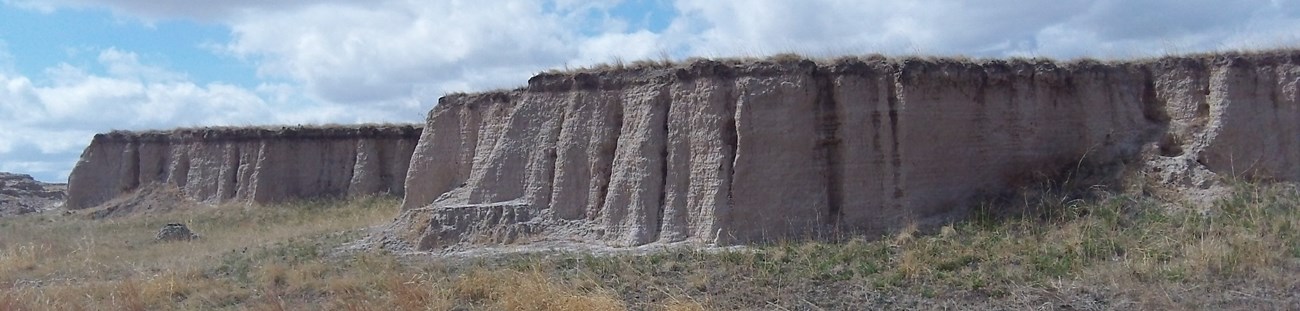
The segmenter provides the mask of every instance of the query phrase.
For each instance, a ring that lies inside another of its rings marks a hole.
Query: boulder
[[[186,225],[179,223],[168,223],[158,231],[155,239],[162,242],[173,241],[187,241],[200,238],[199,236],[191,231]]]

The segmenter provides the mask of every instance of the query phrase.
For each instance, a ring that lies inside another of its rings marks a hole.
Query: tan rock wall
[[[914,223],[923,225],[953,220],[979,200],[1042,180],[1083,184],[1114,182],[1124,171],[1154,172],[1173,186],[1202,187],[1223,175],[1260,179],[1300,180],[1300,107],[1297,103],[1300,52],[1284,51],[1252,54],[1208,55],[1127,62],[961,61],[938,59],[852,59],[820,64],[812,62],[733,62],[699,61],[673,68],[639,68],[619,71],[540,75],[519,90],[444,97],[432,111],[408,173],[404,215],[394,226],[411,243],[422,249],[541,240],[564,240],[624,246],[676,242],[729,244],[784,238],[803,238],[848,231],[880,233]]]
[[[405,175],[421,129],[409,126],[365,127],[350,128],[297,128],[263,129],[252,128],[192,129],[163,132],[119,132],[97,135],[84,152],[69,178],[67,209],[79,209],[93,207],[143,186],[154,183],[175,185],[188,198],[208,202],[246,201],[251,202],[277,202],[294,199],[351,196],[385,193],[403,195]]]

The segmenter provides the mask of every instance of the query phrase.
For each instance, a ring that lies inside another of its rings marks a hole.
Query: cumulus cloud
[[[65,177],[81,150],[95,133],[116,129],[135,130],[186,126],[229,125],[247,125],[273,123],[314,123],[332,121],[351,121],[366,117],[329,105],[298,105],[301,98],[276,92],[273,88],[250,90],[223,83],[196,84],[183,75],[163,68],[142,64],[135,53],[110,48],[99,52],[98,63],[108,71],[105,75],[94,74],[82,68],[64,64],[49,68],[41,76],[34,79],[17,73],[10,69],[0,70],[0,160],[0,171],[13,171],[30,173],[45,180],[59,180]]]
[[[62,8],[107,8],[118,14],[133,18],[141,18],[147,21],[162,19],[189,18],[204,21],[218,21],[238,13],[253,10],[277,10],[290,9],[310,4],[323,3],[343,3],[351,1],[337,0],[235,0],[213,1],[165,1],[143,0],[4,0],[3,2],[14,6],[46,12],[53,12]]]
[[[1213,0],[1160,0],[1138,1],[1110,0],[1068,0],[1044,2],[998,0],[974,2],[937,0],[893,1],[812,0],[806,1],[759,0],[742,2],[730,1],[679,0],[675,3],[681,14],[673,28],[690,54],[718,56],[796,52],[818,55],[883,52],[889,54],[960,54],[976,56],[999,56],[1022,55],[1060,57],[1096,56],[1105,57],[1151,56],[1172,53],[1242,48],[1265,48],[1295,44],[1294,30],[1300,17],[1297,0],[1238,0],[1229,5]]]
[[[355,5],[327,4],[309,6],[293,12],[279,13],[256,12],[243,15],[231,22],[234,39],[228,46],[228,51],[241,56],[259,58],[262,62],[261,73],[301,81],[309,93],[324,101],[344,103],[365,103],[418,100],[411,97],[417,87],[426,86],[443,89],[468,71],[507,68],[516,73],[498,79],[519,81],[520,73],[536,70],[540,64],[561,63],[571,47],[566,45],[573,37],[563,29],[559,16],[543,14],[541,5],[532,1],[513,1],[490,6],[477,2],[382,1]]]
[[[588,2],[559,1],[551,6],[544,2],[517,0],[484,2],[395,0],[360,4],[321,4],[306,6],[292,12],[248,12],[230,21],[234,39],[227,46],[227,51],[239,56],[261,60],[261,74],[288,78],[302,83],[309,94],[322,101],[342,103],[392,103],[412,107],[417,102],[431,102],[429,94],[517,86],[529,76],[545,69],[565,65],[581,66],[620,58],[631,59],[647,57],[659,49],[658,35],[644,31],[632,32],[618,18],[592,13],[608,9],[618,1]]]

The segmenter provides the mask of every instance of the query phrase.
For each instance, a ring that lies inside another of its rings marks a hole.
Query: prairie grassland
[[[309,202],[259,207],[226,206],[105,220],[47,215],[0,219],[0,310],[156,310],[160,309],[339,310],[533,310],[887,309],[986,308],[1098,309],[1300,309],[1300,220],[1300,190],[1287,184],[1236,184],[1232,194],[1207,207],[1177,206],[1140,194],[1104,194],[1083,199],[1047,192],[1023,206],[988,206],[986,210],[1023,209],[1021,213],[977,213],[972,219],[933,230],[906,230],[888,236],[845,239],[839,242],[791,241],[734,249],[669,248],[648,254],[526,253],[455,259],[393,255],[379,250],[340,252],[339,247],[364,237],[367,228],[388,223],[396,213],[396,199],[374,198],[337,202]],[[169,222],[184,222],[204,237],[194,242],[154,243],[153,232]]]

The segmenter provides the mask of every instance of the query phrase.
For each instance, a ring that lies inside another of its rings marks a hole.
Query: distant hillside
[[[0,217],[18,215],[53,209],[61,205],[66,196],[66,184],[54,184],[37,181],[28,175],[0,172]]]

